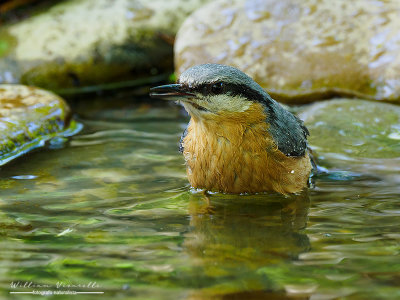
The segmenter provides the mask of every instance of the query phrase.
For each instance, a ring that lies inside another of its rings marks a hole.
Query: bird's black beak
[[[187,99],[195,97],[196,96],[192,93],[188,92],[181,84],[168,84],[170,85],[165,85],[154,87],[150,89],[150,96],[154,98],[158,98],[167,100],[171,100],[175,101]]]

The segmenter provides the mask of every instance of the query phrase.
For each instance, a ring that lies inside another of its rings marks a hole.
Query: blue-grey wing
[[[305,156],[308,146],[307,141],[307,137],[309,134],[308,130],[300,119],[285,109],[273,100],[270,100],[266,113],[267,113],[267,122],[269,125],[269,131],[278,147],[279,150],[287,156],[296,157]]]

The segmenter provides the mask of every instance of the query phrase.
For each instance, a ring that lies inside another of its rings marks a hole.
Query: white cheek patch
[[[251,105],[251,101],[250,101],[243,97],[238,96],[222,95],[213,95],[215,96],[210,96],[204,99],[205,100],[200,100],[203,106],[208,110],[212,112],[216,113],[224,111],[233,112],[243,112],[247,110]]]

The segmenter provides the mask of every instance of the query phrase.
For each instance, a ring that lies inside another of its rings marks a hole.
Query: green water
[[[78,296],[50,296],[54,299],[315,299],[400,299],[400,206],[399,197],[400,193],[399,160],[394,159],[390,169],[379,169],[379,176],[373,176],[375,164],[367,175],[337,171],[316,178],[316,187],[297,197],[286,198],[277,195],[233,196],[216,194],[211,196],[213,211],[208,210],[203,195],[189,189],[182,157],[177,150],[178,141],[187,119],[177,107],[143,104],[127,104],[119,109],[93,106],[77,107],[85,130],[70,140],[54,140],[47,149],[30,154],[1,169],[0,224],[0,297],[6,299],[41,299],[37,294],[13,294],[9,292],[55,291],[100,292],[105,294],[82,294]],[[57,288],[57,284],[78,286]],[[347,172],[352,169],[350,161]]]

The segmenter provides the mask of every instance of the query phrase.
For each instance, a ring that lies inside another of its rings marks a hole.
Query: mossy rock
[[[43,146],[45,142],[55,137],[73,134],[80,127],[73,121],[71,121],[71,115],[69,107],[61,98],[50,92],[36,88],[20,85],[2,84],[0,88],[0,165],[3,165],[13,159],[22,155],[35,148]]]
[[[208,0],[172,1],[157,0],[153,1],[129,0],[69,0],[53,6],[48,10],[18,23],[9,25],[0,32],[0,82],[19,83],[37,86],[54,91],[112,83],[152,76],[173,70],[173,40],[180,25],[189,13]]]
[[[391,159],[400,157],[400,107],[395,105],[361,100],[357,99],[338,99],[317,103],[312,105],[300,114],[310,132],[309,142],[311,146],[320,155],[341,158],[345,161],[362,158],[379,159]]]
[[[309,102],[338,95],[343,96],[353,96],[375,100],[387,100],[400,102],[400,82],[397,77],[400,72],[400,41],[398,33],[400,29],[400,2],[379,0],[375,1],[356,0],[352,1],[310,0],[268,0],[264,1],[252,0],[218,0],[202,7],[189,17],[178,32],[175,47],[175,62],[178,75],[193,65],[212,62],[230,65],[237,67],[251,76],[274,97],[280,100],[291,103]]]

